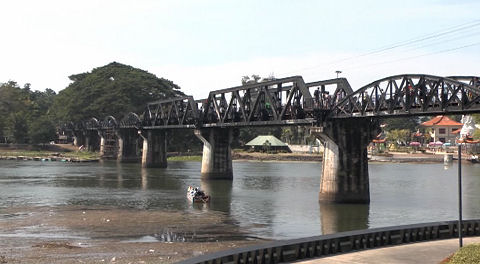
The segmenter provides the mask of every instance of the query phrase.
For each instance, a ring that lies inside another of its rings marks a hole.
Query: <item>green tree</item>
[[[14,112],[9,115],[7,120],[6,135],[9,138],[15,143],[19,143],[23,144],[25,143],[29,143],[28,126],[28,115],[24,110],[19,112]]]
[[[49,131],[49,138],[54,138],[55,132],[52,122],[46,122],[46,120],[50,120],[48,114],[48,110],[52,103],[56,92],[48,88],[45,92],[36,91],[32,91],[28,82],[22,89],[15,81],[0,84],[0,110],[2,114],[0,117],[0,142],[27,143],[39,143],[39,137],[33,135],[41,130],[45,131]],[[33,123],[38,122],[43,119],[44,125],[41,127],[37,126],[31,127]]]
[[[116,62],[113,62],[107,65],[93,69],[91,72],[76,74],[69,76],[72,83],[65,89],[59,92],[55,99],[51,110],[55,115],[56,121],[71,121],[76,122],[85,120],[92,117],[96,117],[101,119],[106,116],[111,115],[117,118],[121,118],[130,112],[141,114],[148,102],[184,94],[179,91],[180,87],[172,82],[163,78],[159,78],[152,74],[146,71]]]
[[[415,117],[403,117],[389,118],[383,119],[383,123],[386,124],[385,129],[387,131],[403,129],[406,129],[411,131],[415,131],[417,128],[420,122],[420,118],[413,116]]]
[[[399,142],[404,143],[406,143],[411,140],[410,139],[411,135],[411,131],[408,129],[394,129],[387,132],[387,136],[386,136],[388,141],[392,142],[396,145],[398,145]]]
[[[29,127],[29,136],[31,140],[32,143],[47,143],[56,139],[56,131],[55,126],[51,119],[47,116],[42,116],[30,122]]]

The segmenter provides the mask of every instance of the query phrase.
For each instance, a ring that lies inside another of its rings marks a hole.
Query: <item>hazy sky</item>
[[[14,80],[21,84],[31,83],[34,90],[49,88],[60,91],[69,84],[69,75],[88,71],[115,61],[146,70],[158,76],[169,79],[181,86],[183,91],[198,99],[207,97],[208,91],[238,86],[243,75],[258,74],[265,77],[272,74],[276,77],[302,75],[306,82],[335,78],[335,70],[342,70],[341,76],[347,78],[355,90],[368,83],[387,76],[404,73],[423,73],[437,75],[480,75],[480,1],[473,0],[413,1],[364,1],[251,0],[153,1],[146,0],[58,1],[46,0],[40,1],[14,0],[0,3],[0,82]]]

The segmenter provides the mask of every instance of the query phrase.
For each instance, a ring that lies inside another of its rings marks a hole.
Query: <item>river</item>
[[[326,205],[317,203],[322,164],[311,162],[233,162],[234,181],[219,181],[203,182],[200,178],[200,162],[169,162],[167,169],[142,169],[139,164],[118,164],[114,162],[86,163],[74,163],[1,160],[0,165],[0,208],[18,207],[105,206],[130,210],[163,210],[192,213],[197,217],[206,217],[211,214],[221,214],[245,235],[265,239],[289,239],[359,229],[456,219],[458,215],[457,200],[457,163],[445,168],[443,164],[369,163],[371,205]],[[463,179],[464,219],[480,218],[480,164],[464,164],[463,169]],[[184,195],[188,185],[200,186],[213,197],[209,206],[191,205]],[[0,219],[7,216],[0,213]]]

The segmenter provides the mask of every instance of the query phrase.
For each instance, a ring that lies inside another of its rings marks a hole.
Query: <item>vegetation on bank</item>
[[[64,89],[57,94],[52,90],[47,88],[44,92],[32,91],[28,83],[21,87],[14,81],[0,82],[0,138],[0,143],[34,144],[41,143],[48,143],[57,139],[55,128],[65,122],[75,122],[84,121],[93,117],[103,119],[110,114],[119,120],[131,111],[140,114],[145,109],[145,103],[184,94],[179,91],[180,87],[169,80],[158,77],[146,71],[116,62],[96,68],[89,72],[74,74],[69,77],[72,82]]]
[[[184,94],[179,91],[180,87],[169,80],[163,78],[159,78],[153,74],[141,69],[115,62],[109,64],[101,67],[95,68],[90,72],[71,75],[69,78],[72,82],[68,87],[58,93],[51,108],[53,114],[56,120],[61,121],[71,121],[76,122],[83,121],[92,117],[102,119],[107,116],[111,115],[117,118],[121,118],[130,112],[134,112],[140,114],[145,110],[145,103]]]
[[[16,157],[20,156],[33,158],[36,157],[45,158],[50,157],[69,158],[83,160],[99,159],[99,153],[97,152],[82,151],[68,152],[62,152],[42,151],[38,151],[18,150],[12,151],[0,151],[0,156],[5,157]]]
[[[166,159],[169,161],[202,161],[202,156],[198,155],[193,155],[191,156],[171,156]]]
[[[471,244],[463,247],[454,254],[448,261],[443,263],[454,264],[465,264],[476,263],[480,263],[480,244]]]

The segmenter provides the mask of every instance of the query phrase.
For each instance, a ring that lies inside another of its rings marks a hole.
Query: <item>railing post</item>
[[[458,231],[459,243],[459,247],[463,247],[462,227],[462,177],[461,158],[461,154],[462,148],[461,143],[459,143],[458,148],[458,202],[459,210]]]

